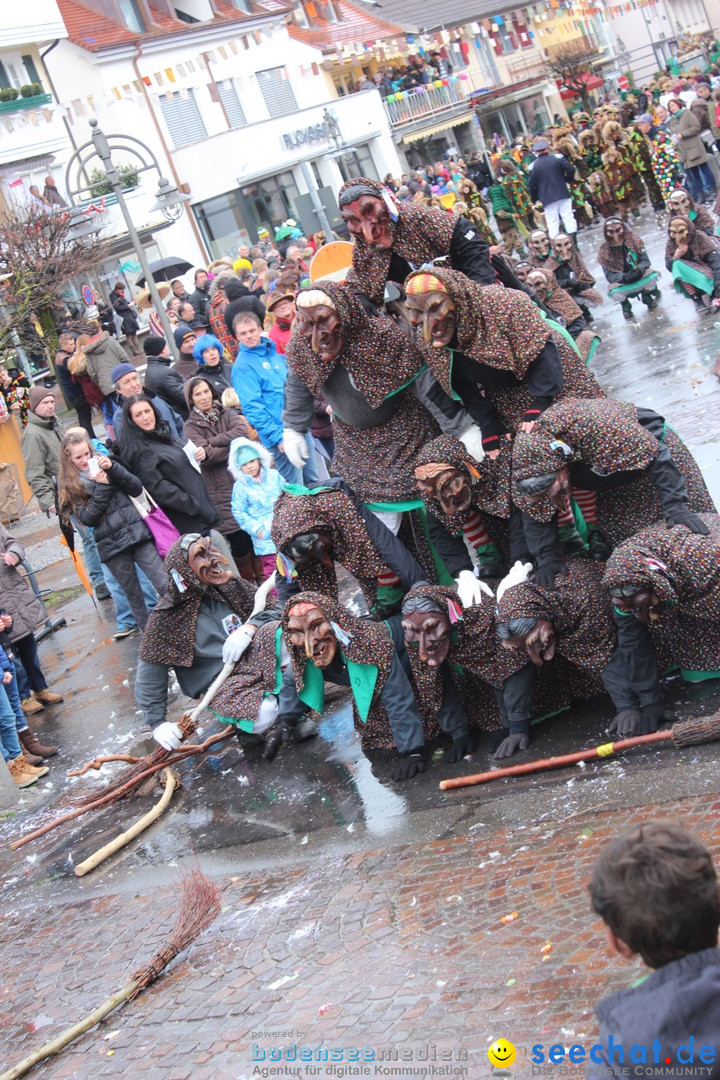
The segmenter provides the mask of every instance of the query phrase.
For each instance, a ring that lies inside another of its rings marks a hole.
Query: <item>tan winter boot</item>
[[[7,762],[8,768],[15,784],[20,788],[24,788],[30,786],[36,782],[38,778],[36,771],[30,771],[31,767],[27,765],[25,760],[22,755]]]
[[[49,687],[43,690],[35,692],[34,696],[36,700],[43,704],[55,704],[63,701],[63,696],[53,691]]]
[[[31,760],[31,764],[40,764],[43,759],[56,755],[59,747],[50,744],[46,745],[41,743],[36,733],[32,731],[28,726],[18,733],[20,741],[23,747],[26,758]],[[30,755],[36,756],[41,760],[37,761],[32,761]]]
[[[45,775],[49,772],[49,767],[43,764],[39,766],[35,766],[30,763],[25,755],[23,754],[26,770],[32,774],[36,775],[38,778]]]
[[[23,712],[27,715],[32,715],[44,710],[44,705],[33,696],[32,696],[22,700],[21,705]]]

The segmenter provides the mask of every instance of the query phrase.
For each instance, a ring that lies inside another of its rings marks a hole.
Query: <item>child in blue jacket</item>
[[[276,549],[270,535],[274,506],[283,488],[283,478],[272,465],[271,455],[262,445],[245,438],[235,438],[230,445],[228,468],[234,479],[231,503],[231,510],[240,527],[251,536],[255,553],[260,559],[266,580],[275,569]]]

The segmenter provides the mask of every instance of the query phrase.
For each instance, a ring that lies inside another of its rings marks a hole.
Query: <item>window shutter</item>
[[[275,68],[262,71],[257,71],[256,77],[271,118],[277,118],[293,114],[297,111],[297,106],[292,88],[284,68]]]
[[[247,122],[244,113],[233,79],[226,79],[216,83],[219,96],[227,115],[229,123],[231,128],[237,128],[245,126]]]
[[[204,138],[207,133],[192,90],[188,90],[188,97],[181,97],[180,91],[175,92],[161,96],[160,101],[162,112],[174,146],[179,147]]]

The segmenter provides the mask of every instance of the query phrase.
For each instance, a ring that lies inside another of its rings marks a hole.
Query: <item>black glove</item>
[[[622,281],[625,283],[631,283],[639,280],[642,276],[642,272],[639,268],[635,268],[622,274]]]
[[[486,454],[500,449],[501,439],[501,435],[498,433],[492,433],[482,437],[482,445]]]
[[[495,750],[493,755],[496,760],[499,760],[511,757],[518,751],[523,751],[528,748],[530,740],[529,734],[524,733],[508,734]]]
[[[419,773],[425,772],[427,764],[424,747],[418,747],[410,750],[403,754],[394,769],[392,775],[392,779],[396,781],[401,781],[413,778]]]
[[[567,576],[568,572],[567,566],[562,560],[556,559],[547,562],[537,567],[534,573],[534,581],[541,587],[550,591],[554,591],[556,587],[556,575]]]
[[[653,726],[651,719],[647,718],[638,709],[626,709],[619,713],[610,724],[607,730],[608,735],[614,736],[618,739],[630,738],[638,735],[649,734],[657,730],[657,723]]]
[[[642,710],[643,716],[649,724],[654,726],[649,726],[646,733],[652,733],[656,731],[661,723],[675,724],[679,718],[671,711],[667,709],[660,703],[654,703],[647,705],[643,705]]]
[[[442,760],[445,763],[455,763],[459,761],[468,754],[471,754],[475,749],[477,745],[477,741],[475,735],[471,733],[467,733],[453,738],[453,744],[443,753]]]
[[[666,523],[669,529],[676,525],[683,525],[692,532],[699,535],[709,535],[710,531],[708,527],[697,514],[688,510],[679,510],[666,517]]]
[[[274,723],[264,735],[264,740],[265,744],[263,754],[263,758],[269,762],[275,758],[280,749],[286,746],[291,742],[292,734],[290,726],[284,718],[278,717]]]

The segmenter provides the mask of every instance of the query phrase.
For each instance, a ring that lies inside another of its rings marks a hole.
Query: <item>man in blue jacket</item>
[[[532,200],[541,202],[544,209],[548,232],[551,239],[559,233],[561,219],[565,233],[574,236],[577,230],[568,183],[572,181],[575,175],[574,167],[562,156],[549,153],[549,144],[547,139],[541,138],[534,143],[533,148],[536,158],[530,169],[529,178],[529,190]]]
[[[244,416],[256,428],[260,441],[273,455],[275,466],[287,483],[304,484],[307,488],[318,484],[314,445],[309,431],[305,436],[295,432],[284,433],[282,419],[287,368],[284,356],[278,354],[274,342],[262,336],[260,321],[253,312],[240,311],[234,319],[233,330],[239,345],[239,350],[232,369],[232,384],[239,398]],[[292,439],[299,444],[292,448],[304,462],[302,470],[293,465],[286,455],[286,439]]]

